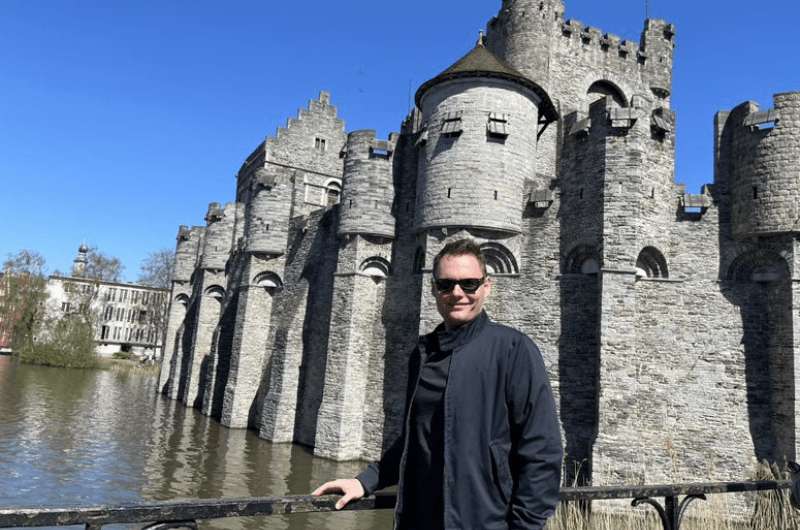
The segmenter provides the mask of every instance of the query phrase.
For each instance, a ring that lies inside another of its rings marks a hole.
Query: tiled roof
[[[432,79],[426,82],[418,89],[415,99],[419,107],[422,96],[432,87],[445,81],[457,78],[476,77],[492,77],[505,79],[517,82],[535,92],[542,99],[539,108],[540,114],[548,121],[554,121],[558,118],[558,114],[549,96],[542,88],[496,56],[483,45],[483,41],[480,38],[475,47],[468,53],[451,66]]]

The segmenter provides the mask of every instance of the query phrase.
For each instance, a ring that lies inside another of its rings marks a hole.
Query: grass
[[[789,502],[789,490],[774,490],[770,491],[735,494],[710,494],[707,501],[695,500],[688,507],[680,530],[800,530],[800,511],[793,509]],[[634,508],[627,502],[628,508],[623,511],[623,505],[617,502],[595,501],[591,514],[576,503],[561,503],[554,518],[549,521],[546,530],[663,530],[663,525],[654,508],[646,505]],[[780,480],[788,478],[787,473],[774,466],[760,463],[753,480]],[[655,499],[662,503],[664,499]]]
[[[109,358],[98,358],[99,368],[117,373],[121,373],[143,375],[152,375],[157,376],[160,368],[158,363],[143,364],[138,361],[132,360]]]

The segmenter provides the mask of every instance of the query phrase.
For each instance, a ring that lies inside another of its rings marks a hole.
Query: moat
[[[120,504],[151,500],[261,496],[307,493],[329,477],[353,476],[364,463],[338,463],[312,457],[308,450],[291,444],[272,444],[257,437],[253,431],[227,429],[194,410],[155,394],[158,374],[101,370],[71,370],[22,365],[9,356],[0,356],[0,503],[0,507]],[[301,515],[219,520],[201,523],[202,528],[334,529],[351,530],[391,527],[391,511]]]

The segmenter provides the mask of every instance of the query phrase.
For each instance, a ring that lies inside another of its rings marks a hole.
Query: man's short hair
[[[478,243],[472,239],[468,238],[463,238],[449,243],[444,246],[435,257],[433,261],[433,277],[436,278],[438,271],[438,265],[442,258],[446,256],[457,256],[470,255],[476,258],[480,266],[483,276],[487,276],[486,269],[486,261]]]

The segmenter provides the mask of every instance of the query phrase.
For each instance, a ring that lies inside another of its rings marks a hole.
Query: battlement
[[[392,214],[392,205],[394,201],[393,172],[392,162],[395,148],[399,135],[391,132],[388,140],[378,139],[375,130],[365,129],[351,132],[348,136],[344,152],[345,161],[343,179],[342,206],[340,212],[339,234],[369,234],[392,238],[395,232],[395,220]]]
[[[376,131],[371,129],[365,129],[351,132],[348,136],[347,142],[343,150],[342,155],[348,159],[378,159],[391,160],[399,137],[398,133],[391,133],[388,140],[378,139]]]
[[[674,39],[677,31],[672,23],[658,19],[645,19],[639,39],[628,39],[583,22],[577,18],[565,18],[562,2],[531,0],[516,0],[503,3],[501,10],[487,25],[488,46],[494,53],[542,87],[553,97],[564,103],[585,96],[581,80],[593,78],[592,72],[597,74],[595,79],[620,80],[617,84],[624,87],[627,95],[649,91],[661,99],[667,99],[671,93]]]
[[[206,215],[204,219],[209,225],[216,222],[220,220],[224,217],[224,211],[222,208],[220,203],[216,202],[211,202],[213,203],[209,203],[208,209]]]
[[[719,145],[717,155],[721,176],[729,183],[733,198],[732,216],[735,235],[740,236],[793,232],[800,232],[800,185],[797,178],[796,161],[800,152],[800,92],[776,94],[773,99],[774,108],[761,110],[755,102],[749,101],[742,103],[728,113],[720,113],[717,117]]]
[[[757,102],[747,101],[739,105],[727,114],[732,119],[726,121],[726,125],[745,128],[751,132],[785,128],[795,130],[800,129],[800,124],[796,123],[794,118],[800,110],[800,92],[786,92],[773,95],[773,107],[762,111]]]
[[[579,20],[569,19],[561,23],[561,36],[571,40],[576,44],[580,44],[583,50],[595,47],[607,53],[615,53],[622,59],[628,59],[632,61],[638,61],[643,64],[647,58],[647,53],[642,45],[632,41],[624,39],[612,33],[605,33],[600,29],[586,25]]]
[[[198,250],[202,243],[206,228],[197,226],[189,227],[185,225],[181,225],[178,232],[172,281],[187,282],[189,281],[197,263]]]
[[[675,25],[664,20],[660,19],[646,19],[644,31],[642,37],[642,43],[646,43],[648,39],[645,37],[650,37],[653,39],[657,39],[661,38],[665,41],[672,42],[676,34],[676,29]]]
[[[189,240],[191,233],[189,227],[186,225],[180,225],[179,228],[177,236],[177,240],[180,242],[181,241],[185,241]]]

